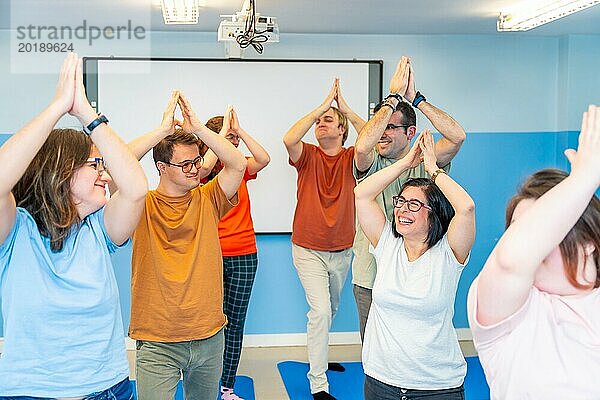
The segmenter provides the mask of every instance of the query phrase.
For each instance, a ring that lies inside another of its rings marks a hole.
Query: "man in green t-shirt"
[[[354,162],[354,175],[358,182],[393,163],[404,156],[409,152],[411,139],[417,134],[415,108],[419,109],[424,115],[441,134],[442,138],[434,145],[439,166],[448,171],[452,160],[459,150],[466,137],[465,131],[453,118],[443,111],[430,104],[421,93],[415,91],[414,74],[409,58],[404,56],[400,60],[390,82],[390,94],[375,109],[375,114],[360,132],[355,145]],[[371,302],[371,294],[376,274],[376,261],[369,252],[369,242],[358,225],[357,226],[353,249],[354,257],[352,264],[353,288],[355,299],[358,307],[361,338],[363,338]],[[428,177],[422,164],[407,171],[385,189],[377,199],[389,220],[393,219],[393,206],[391,197],[398,194],[403,183],[410,178]]]

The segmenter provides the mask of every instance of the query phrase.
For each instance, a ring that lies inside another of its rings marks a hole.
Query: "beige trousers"
[[[307,345],[310,368],[307,376],[309,380],[311,393],[316,393],[320,391],[329,391],[326,374],[328,359],[328,336],[332,321],[338,309],[340,297],[350,265],[352,253],[352,248],[337,252],[323,251],[308,249],[292,243],[293,261],[305,293],[309,307],[307,329]]]

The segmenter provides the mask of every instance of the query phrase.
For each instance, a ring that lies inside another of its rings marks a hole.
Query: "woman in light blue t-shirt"
[[[357,214],[360,225],[371,244],[371,250],[377,262],[377,273],[373,289],[373,301],[367,322],[363,347],[363,363],[366,376],[365,400],[382,400],[422,398],[452,400],[464,400],[463,380],[466,374],[466,364],[461,352],[452,322],[454,302],[460,274],[467,262],[475,237],[474,202],[464,189],[437,166],[434,140],[427,129],[417,139],[410,151],[401,159],[367,178],[355,188]],[[388,221],[375,198],[403,172],[422,163],[431,179],[419,178],[406,181],[398,195],[393,197],[394,221]]]
[[[92,399],[102,398],[131,399],[132,395],[117,286],[109,254],[127,241],[139,219],[147,190],[146,178],[137,160],[107,124],[107,119],[96,114],[87,99],[83,83],[82,65],[76,54],[70,53],[63,63],[55,96],[47,108],[11,137],[0,149],[0,293],[3,314],[4,346],[0,361],[0,399],[57,398]],[[85,128],[85,132],[69,129],[52,129],[66,112],[76,117]],[[111,180],[106,165],[120,190],[107,201],[106,188]]]

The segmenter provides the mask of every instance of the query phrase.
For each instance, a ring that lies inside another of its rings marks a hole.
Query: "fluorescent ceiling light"
[[[161,0],[161,7],[165,24],[194,24],[198,23],[199,5],[199,0]]]
[[[498,18],[497,27],[497,31],[526,31],[593,6],[599,4],[600,0],[547,0],[542,3],[538,2],[535,6],[529,6],[529,8],[513,12],[501,12]]]

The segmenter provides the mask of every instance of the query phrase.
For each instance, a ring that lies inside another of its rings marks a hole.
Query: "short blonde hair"
[[[338,117],[339,125],[337,126],[340,126],[344,129],[344,133],[342,139],[342,145],[344,144],[348,136],[348,120],[346,116],[337,108],[333,106],[329,107],[334,110],[334,112]]]

